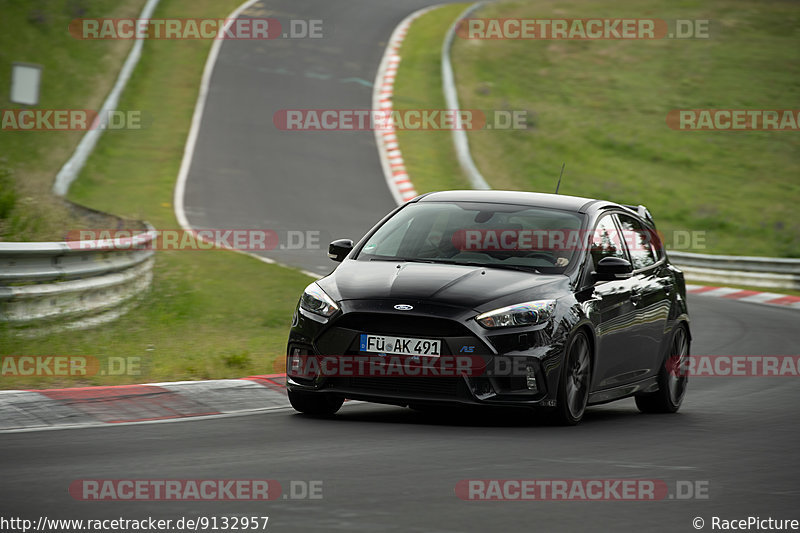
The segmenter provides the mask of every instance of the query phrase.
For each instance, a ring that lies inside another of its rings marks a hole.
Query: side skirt
[[[658,390],[658,376],[654,376],[638,382],[590,393],[588,401],[588,405],[596,405],[606,403],[628,397],[638,393],[648,393]]]

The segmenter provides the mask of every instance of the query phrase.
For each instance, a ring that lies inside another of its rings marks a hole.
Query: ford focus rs
[[[340,263],[331,274],[307,286],[296,308],[287,348],[287,385],[290,402],[297,411],[313,415],[333,415],[347,398],[417,408],[463,404],[531,407],[564,424],[577,424],[588,406],[633,396],[640,411],[670,413],[679,410],[688,383],[681,369],[689,356],[690,332],[683,273],[670,264],[649,212],[643,207],[561,195],[503,191],[448,191],[423,195],[393,210],[357,243],[343,238],[330,244],[328,257]]]

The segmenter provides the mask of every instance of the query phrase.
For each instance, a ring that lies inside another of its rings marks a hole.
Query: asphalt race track
[[[631,399],[589,409],[582,424],[570,429],[539,424],[528,412],[510,411],[430,413],[357,403],[346,405],[333,420],[309,419],[290,410],[227,418],[0,435],[0,516],[99,519],[105,518],[270,516],[268,532],[346,531],[350,532],[695,531],[691,520],[700,516],[710,531],[712,517],[800,519],[799,387],[797,377],[691,378],[686,400],[677,415],[641,415]],[[269,2],[269,10],[284,16],[331,21],[334,32],[329,40],[227,41],[220,54],[187,187],[187,215],[195,227],[321,230],[323,237],[357,237],[394,205],[381,173],[372,133],[286,133],[272,127],[272,112],[288,108],[369,108],[371,88],[348,78],[372,81],[386,40],[399,20],[426,2],[288,1]],[[798,353],[800,316],[796,310],[690,295],[694,355],[790,355]],[[322,499],[278,499],[268,502],[97,502],[73,500],[67,489],[79,479],[251,479],[277,479],[287,495],[292,481],[322,481]],[[586,479],[590,478],[663,480],[674,495],[661,501],[473,502],[457,498],[455,484],[464,479]],[[274,251],[268,257],[319,273],[331,270],[324,249],[313,251]],[[707,489],[707,498],[681,498],[676,485]]]
[[[677,415],[641,415],[630,400],[589,409],[582,425],[570,429],[539,425],[523,412],[423,414],[408,409],[361,404],[345,406],[333,420],[309,419],[290,410],[224,419],[10,434],[2,435],[0,506],[19,516],[86,518],[269,515],[269,532],[337,531],[458,532],[469,531],[692,531],[691,519],[762,517],[797,518],[800,431],[796,415],[800,394],[796,378],[693,378],[682,409]],[[68,495],[69,483],[79,479],[220,479],[267,478],[279,481],[287,493],[290,481],[322,480],[323,500],[279,500],[268,502],[79,502]],[[677,481],[707,483],[708,499],[648,501],[506,502],[475,502],[458,500],[453,489],[461,479],[523,479],[629,478],[663,480],[672,488]],[[790,354],[797,350],[797,311],[700,297],[690,299],[694,333],[693,354]]]
[[[339,237],[357,239],[396,205],[383,178],[373,132],[310,132],[278,130],[273,124],[274,112],[287,109],[370,109],[372,86],[385,45],[393,29],[407,14],[435,2],[418,0],[400,2],[363,0],[336,2],[328,0],[302,1],[282,0],[256,3],[248,13],[281,19],[324,20],[324,39],[278,39],[260,43],[256,41],[226,41],[217,60],[186,188],[185,209],[188,220],[196,228],[272,229],[282,236],[287,232],[320,232],[320,249],[288,249],[294,244],[281,239],[284,247],[261,255],[320,274],[327,274],[332,268],[325,254],[328,242]]]

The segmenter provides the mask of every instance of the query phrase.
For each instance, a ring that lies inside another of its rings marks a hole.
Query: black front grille
[[[446,319],[408,315],[377,313],[348,313],[341,317],[333,326],[364,332],[394,335],[441,337],[453,337],[474,335],[467,327],[459,323]]]
[[[399,378],[389,377],[360,377],[340,380],[337,385],[353,391],[362,391],[366,393],[383,393],[400,395],[442,397],[448,397],[453,398],[459,395],[459,386],[464,381],[460,378],[418,377],[403,377]]]

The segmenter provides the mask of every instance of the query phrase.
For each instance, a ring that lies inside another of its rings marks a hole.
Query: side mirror
[[[330,243],[328,253],[329,258],[337,262],[342,262],[347,255],[352,251],[354,244],[352,240],[348,239],[339,239]]]
[[[621,280],[630,278],[633,270],[631,263],[625,259],[614,257],[605,257],[598,262],[596,266],[596,270],[593,274],[596,281],[610,281]]]

